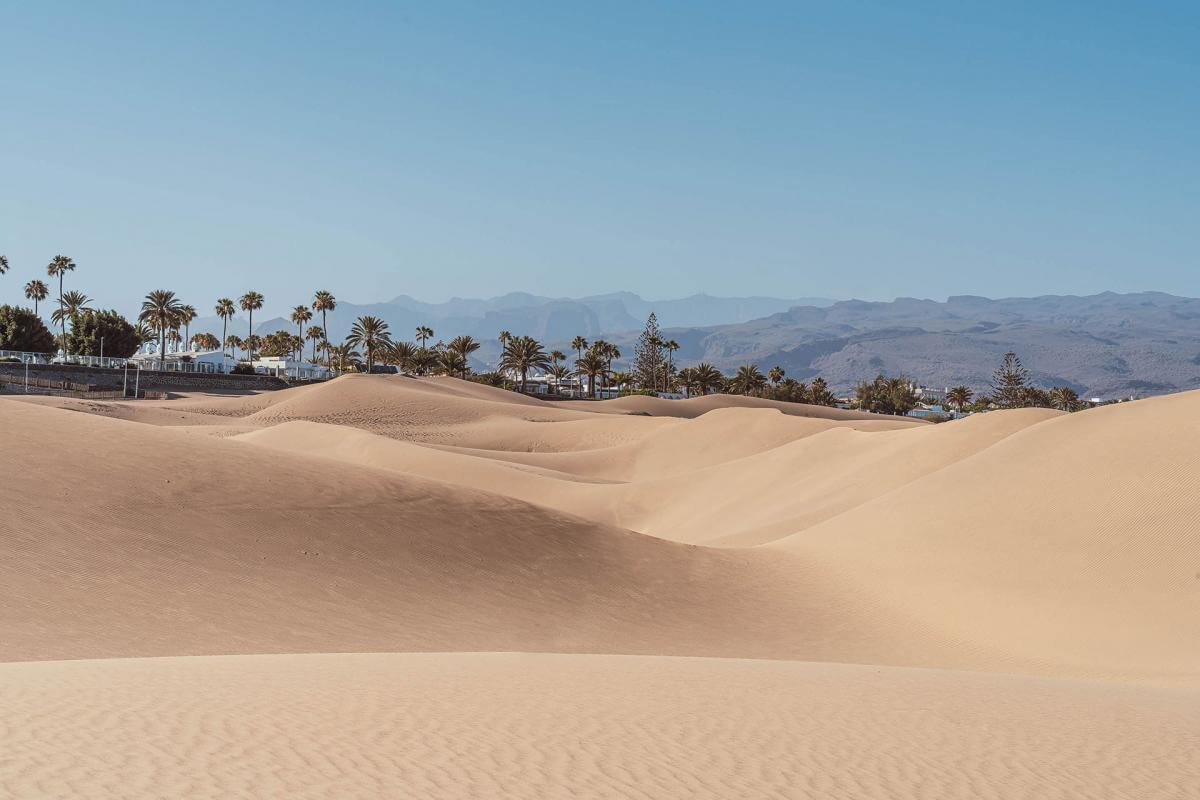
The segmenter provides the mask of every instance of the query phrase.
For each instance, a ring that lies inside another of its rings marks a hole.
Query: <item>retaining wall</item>
[[[142,369],[138,383],[140,389],[155,391],[233,391],[274,390],[288,388],[289,382],[275,376],[164,372]],[[125,378],[125,370],[69,365],[28,365],[29,378],[89,385],[97,391],[122,390]],[[27,366],[19,363],[0,362],[0,377],[6,382],[23,382]],[[130,370],[129,378],[131,391],[135,372]]]

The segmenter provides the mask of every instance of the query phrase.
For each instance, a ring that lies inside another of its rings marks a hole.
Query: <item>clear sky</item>
[[[350,302],[378,301],[403,293],[430,300],[522,290],[558,296],[628,289],[652,298],[694,293],[885,298],[969,293],[994,296],[1155,289],[1200,296],[1200,4],[1146,2],[635,2],[139,3],[0,0],[0,242],[13,267],[0,281],[0,303],[60,252],[80,265],[68,282],[104,304],[130,309],[147,290],[169,287],[206,312],[215,298],[257,288],[275,314],[327,287]]]

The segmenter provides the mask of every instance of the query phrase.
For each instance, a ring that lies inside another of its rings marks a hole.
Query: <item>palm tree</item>
[[[469,335],[460,335],[451,340],[447,347],[448,351],[456,353],[462,357],[462,377],[465,378],[467,370],[469,355],[480,348],[482,344]]]
[[[35,307],[35,316],[38,312],[38,305],[39,301],[45,300],[48,295],[48,289],[44,282],[39,279],[35,279],[28,282],[25,286],[24,292],[26,299],[34,301]]]
[[[511,370],[520,374],[520,392],[525,391],[529,371],[533,369],[548,369],[551,365],[550,359],[540,343],[528,336],[517,336],[509,339],[506,343],[498,366],[503,370]]]
[[[52,323],[59,323],[64,325],[63,352],[67,354],[67,341],[65,337],[65,320],[70,319],[72,323],[72,330],[74,330],[79,313],[88,309],[89,298],[81,292],[72,289],[61,296],[60,301],[60,307],[51,314]]]
[[[324,332],[322,326],[313,325],[308,328],[305,334],[307,338],[313,342],[312,363],[317,365],[317,343],[324,338]]]
[[[632,382],[633,377],[630,372],[620,371],[613,371],[610,376],[613,385],[620,389]]]
[[[304,334],[303,325],[312,319],[313,313],[304,305],[298,305],[293,310],[290,317],[291,321],[298,326],[300,344],[299,348],[300,353],[297,357],[297,361],[302,360],[302,353]]]
[[[1050,388],[1049,395],[1050,403],[1053,408],[1063,411],[1071,412],[1079,409],[1080,403],[1077,392],[1073,388],[1062,386]]]
[[[597,377],[602,380],[607,370],[607,360],[594,349],[588,349],[576,362],[576,374],[588,378],[589,389],[588,393],[590,398],[595,398]]]
[[[249,327],[247,340],[245,340],[250,346],[248,353],[248,361],[253,361],[254,343],[256,340],[253,334],[253,312],[263,307],[264,298],[262,294],[252,290],[247,292],[239,298],[239,305],[242,310],[249,312]]]
[[[184,304],[181,308],[180,320],[184,330],[184,342],[190,343],[190,322],[196,319],[198,316],[196,309],[191,305]]]
[[[571,348],[577,350],[577,361],[583,357],[583,350],[589,346],[589,344],[587,340],[581,336],[576,335],[571,343]]]
[[[419,350],[413,343],[405,341],[393,341],[385,349],[383,355],[383,362],[396,366],[402,371],[408,371],[412,369]]]
[[[347,342],[339,345],[330,345],[326,339],[325,343],[331,368],[341,372],[348,371],[357,361],[361,357],[359,353],[353,349],[352,345]]]
[[[720,390],[724,383],[724,376],[715,367],[703,361],[694,368],[694,377],[696,389],[702,394],[708,394]]]
[[[320,312],[322,317],[322,328],[324,332],[324,340],[328,344],[328,330],[326,320],[326,313],[336,310],[336,300],[333,294],[326,290],[319,290],[315,293],[312,308],[316,311]]]
[[[215,350],[220,347],[220,342],[215,335],[207,332],[197,334],[191,338],[190,344],[193,349],[199,351],[206,351]]]
[[[235,334],[230,334],[223,339],[224,347],[229,349],[231,357],[236,358],[236,350],[244,348],[244,343],[243,339]]]
[[[962,412],[966,404],[969,403],[973,395],[972,389],[964,385],[960,385],[952,388],[947,391],[946,398],[949,403],[955,407],[957,411]]]
[[[252,355],[261,348],[262,338],[256,334],[252,334],[241,340],[241,345],[247,356],[247,361],[253,361]]]
[[[160,370],[164,365],[167,331],[175,325],[182,305],[173,291],[158,289],[147,294],[142,305],[138,319],[159,335],[159,342]]]
[[[567,371],[565,367],[559,375],[559,361],[565,361],[566,355],[562,352],[558,350],[553,350],[550,354],[552,365],[550,372],[555,378],[555,393],[557,394],[559,381],[566,375]]]
[[[434,330],[427,326],[422,325],[415,328],[415,338],[419,341],[422,348],[424,348],[426,341],[434,336]]]
[[[451,349],[447,349],[438,353],[438,366],[445,375],[452,377],[456,377],[461,371],[465,376],[466,366],[466,358],[459,352]]]
[[[669,339],[661,344],[666,349],[668,354],[667,375],[667,379],[668,385],[663,386],[665,391],[669,391],[669,384],[670,376],[673,372],[673,353],[681,348],[679,343],[673,339]]]
[[[753,395],[767,385],[767,378],[759,371],[757,366],[749,364],[738,368],[738,373],[733,376],[733,380],[730,386],[731,391],[735,392],[739,395]]]
[[[47,274],[51,277],[57,276],[59,280],[59,286],[60,312],[62,311],[63,303],[63,279],[66,273],[75,270],[76,264],[68,257],[61,255],[56,255],[47,266]],[[59,320],[62,326],[62,338],[65,356],[66,337],[65,324],[65,317],[60,313]]]
[[[215,308],[215,312],[223,321],[222,344],[228,339],[227,332],[228,320],[234,316],[236,312],[235,306],[233,300],[229,298],[220,298],[216,303]],[[222,357],[224,360],[224,343],[222,346]]]
[[[9,267],[9,261],[5,255],[0,254],[0,275],[4,274],[8,271]]]
[[[346,339],[346,344],[362,346],[366,352],[368,374],[372,371],[376,352],[390,343],[387,323],[378,317],[374,316],[362,316],[357,319],[352,327],[350,335]]]
[[[559,391],[560,383],[571,373],[565,365],[560,364],[554,364],[548,373],[554,377],[554,388],[556,395]]]
[[[773,386],[777,386],[784,378],[786,374],[784,369],[778,366],[773,366],[768,373],[768,378]]]
[[[601,384],[603,389],[605,379],[612,370],[612,360],[621,358],[621,353],[618,347],[614,344],[602,340],[593,346],[600,345],[599,351],[606,363],[606,370],[605,375],[601,377]]]

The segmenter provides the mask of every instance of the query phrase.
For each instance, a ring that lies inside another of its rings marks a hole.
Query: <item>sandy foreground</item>
[[[0,797],[507,797],[1182,798],[1200,793],[1200,392],[1064,415],[1042,410],[1000,412],[942,425],[737,398],[548,403],[452,379],[352,376],[323,385],[243,397],[194,396],[156,404],[0,397]]]

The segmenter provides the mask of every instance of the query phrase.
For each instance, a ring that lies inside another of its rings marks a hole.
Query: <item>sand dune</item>
[[[138,659],[0,665],[0,697],[7,733],[0,792],[16,797],[209,797],[376,798],[701,798],[770,797],[872,800],[1045,797],[1135,800],[1181,800],[1200,786],[1200,696],[1162,690],[982,674],[772,661],[506,654],[391,654]]]
[[[680,400],[670,400],[656,397],[640,396],[630,396],[600,401],[565,401],[555,404],[563,407],[597,413],[628,414],[645,414],[656,416],[695,418],[716,409],[735,408],[750,408],[773,409],[789,415],[834,420],[878,420],[878,415],[857,411],[805,404],[784,402],[739,395],[715,394]],[[927,423],[912,419],[902,420],[905,424],[917,426]]]
[[[245,397],[193,397],[159,403],[0,398],[5,471],[0,498],[0,662],[0,687],[3,792],[14,796],[263,794],[369,796],[399,784],[418,796],[1174,797],[1197,782],[1200,678],[1200,392],[1069,414],[1036,410],[998,412],[942,425],[718,399],[547,403],[459,380],[358,376],[315,386]],[[34,739],[66,743],[59,758]]]

